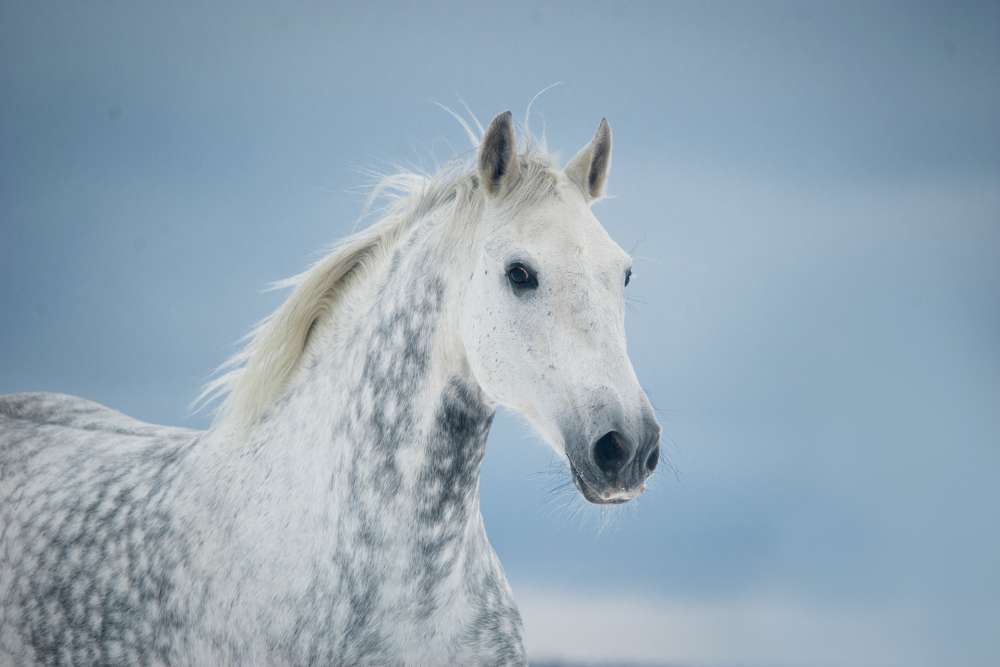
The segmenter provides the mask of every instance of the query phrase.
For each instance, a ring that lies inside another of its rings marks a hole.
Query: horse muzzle
[[[652,427],[640,446],[618,431],[609,431],[596,440],[588,449],[583,461],[574,461],[573,455],[568,455],[570,468],[574,483],[585,499],[594,504],[620,504],[635,498],[645,490],[645,482],[655,469],[659,460],[659,426]]]

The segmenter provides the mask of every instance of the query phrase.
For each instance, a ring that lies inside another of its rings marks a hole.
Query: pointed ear
[[[511,111],[507,111],[498,115],[493,119],[485,133],[479,149],[478,168],[479,176],[486,191],[490,196],[496,196],[507,192],[517,179],[519,169]]]
[[[579,186],[589,201],[593,201],[603,195],[611,160],[612,137],[610,128],[606,119],[602,119],[591,142],[577,153],[575,157],[564,167],[564,173]]]

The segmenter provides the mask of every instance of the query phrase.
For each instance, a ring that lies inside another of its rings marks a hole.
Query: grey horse
[[[626,353],[623,292],[631,274],[630,258],[607,235],[589,206],[603,195],[611,154],[611,131],[603,120],[593,139],[563,168],[531,141],[519,152],[509,111],[496,117],[480,139],[475,164],[454,164],[429,177],[405,173],[386,177],[379,190],[390,198],[385,215],[288,283],[290,297],[251,333],[245,348],[206,390],[219,406],[210,429],[199,431],[145,424],[85,399],[56,394],[17,394],[0,397],[0,663],[7,665],[352,665],[525,664],[521,619],[496,554],[488,541],[479,507],[479,469],[494,412],[501,404],[525,417],[568,464],[568,473],[583,496],[592,503],[620,503],[639,495],[658,461],[660,429]]]

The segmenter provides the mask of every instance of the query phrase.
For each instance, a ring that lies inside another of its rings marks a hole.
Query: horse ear
[[[493,119],[485,133],[479,149],[478,169],[480,178],[488,194],[494,196],[507,192],[516,181],[519,169],[511,111],[507,111],[498,115]]]
[[[588,200],[593,201],[603,195],[611,160],[612,136],[607,120],[602,118],[595,134],[591,142],[577,153],[564,169],[565,174],[580,187]]]

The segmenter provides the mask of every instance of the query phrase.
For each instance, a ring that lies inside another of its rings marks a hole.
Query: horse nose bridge
[[[622,421],[625,413],[625,404],[620,386],[610,376],[591,372],[589,382],[584,382],[585,392],[582,400],[590,411],[604,415],[609,422],[608,427],[623,427]]]
[[[563,349],[563,360],[575,369],[575,373],[580,376],[588,386],[604,386],[611,387],[623,394],[629,393],[629,387],[639,385],[623,338],[609,333],[595,331],[600,325],[594,325],[582,339],[568,339]]]
[[[574,347],[587,349],[598,354],[607,354],[608,350],[624,350],[625,332],[619,317],[598,298],[593,295],[603,291],[597,286],[593,285],[593,279],[585,276],[567,291],[567,297],[560,311],[565,332],[573,339]]]
[[[603,409],[614,408],[621,414],[633,418],[640,412],[648,401],[635,373],[626,351],[600,346],[589,349],[569,348],[562,357],[562,364],[571,371],[567,379],[578,388],[576,392],[580,398],[582,403]]]
[[[652,407],[644,389],[641,385],[626,351],[622,350],[620,354],[616,352],[605,355],[602,371],[601,384],[613,388],[616,404],[621,413],[622,426],[632,428],[647,419],[647,415],[652,414]]]

